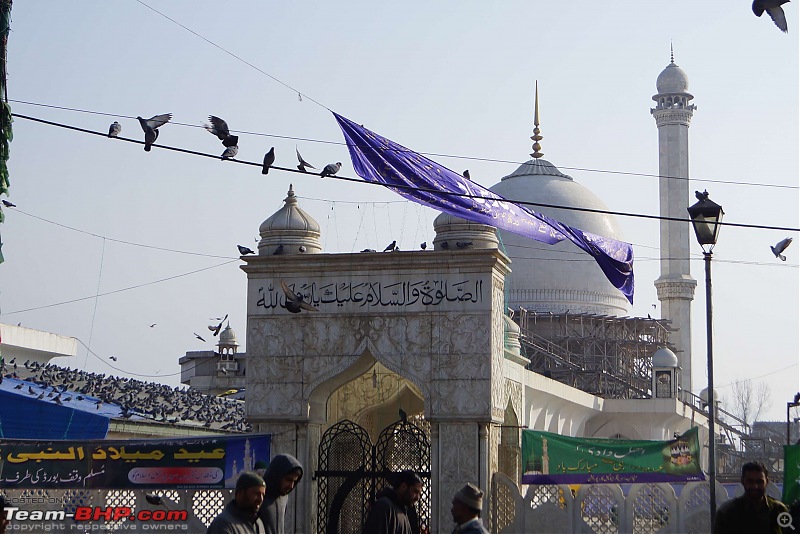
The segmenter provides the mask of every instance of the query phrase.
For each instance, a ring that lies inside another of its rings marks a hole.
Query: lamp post
[[[721,206],[708,199],[708,191],[696,192],[698,202],[687,208],[698,242],[703,250],[705,269],[706,303],[707,376],[708,374],[707,397],[709,432],[709,456],[708,465],[710,488],[710,524],[713,532],[716,512],[716,493],[715,488],[716,480],[715,429],[716,409],[713,374],[713,345],[711,268],[712,250],[717,241],[722,217],[724,213]]]
[[[795,394],[793,402],[787,402],[787,440],[786,444],[791,446],[791,427],[790,410],[792,407],[796,407],[800,406],[800,392]]]

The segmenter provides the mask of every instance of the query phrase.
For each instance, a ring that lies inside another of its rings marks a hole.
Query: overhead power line
[[[637,213],[558,205],[525,201],[507,198],[506,201],[522,206],[528,206],[621,216],[654,220],[661,220],[691,223],[691,219]],[[325,178],[381,187],[391,190],[415,191],[464,198],[484,200],[497,200],[476,195],[448,192],[435,189],[397,184],[390,185],[366,181],[364,179],[334,175]],[[15,117],[97,136],[107,137],[107,133],[96,131],[19,114],[11,113]],[[800,232],[800,228],[768,225],[762,225],[726,222],[719,222],[720,226]],[[153,147],[219,160],[221,156],[187,149],[153,143]],[[262,163],[235,159],[228,159],[224,161],[262,168]],[[308,176],[310,173],[296,169],[272,166],[271,169],[287,172],[302,174]],[[122,141],[144,145],[144,141],[116,136],[114,140]]]
[[[747,182],[664,175],[627,171],[565,166],[559,165],[558,168],[573,171],[657,178],[704,183],[715,183],[733,185],[787,189],[800,189],[800,186],[752,182]],[[345,142],[258,132],[243,130],[230,130],[232,133],[314,143],[342,146],[347,146]],[[9,102],[17,103],[39,107],[49,108],[103,116],[136,120],[134,116],[68,107],[10,99]],[[520,161],[434,152],[415,152],[423,155],[435,157],[442,157],[461,160],[520,165],[526,163]],[[172,121],[168,124],[201,129],[206,129],[202,125]]]

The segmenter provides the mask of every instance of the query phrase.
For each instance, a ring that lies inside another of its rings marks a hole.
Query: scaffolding
[[[675,349],[667,342],[670,330],[669,321],[660,319],[565,313],[559,314],[536,312],[519,307],[513,315],[520,328],[520,337],[524,354],[531,362],[528,369],[592,394],[607,398],[649,398],[651,394],[652,356],[658,348],[665,347]]]

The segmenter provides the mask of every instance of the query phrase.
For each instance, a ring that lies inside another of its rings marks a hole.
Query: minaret
[[[671,61],[658,77],[656,83],[658,93],[651,98],[657,103],[651,111],[658,127],[660,216],[687,220],[687,208],[690,204],[688,178],[688,132],[695,105],[688,103],[694,96],[688,93],[688,76],[675,64],[671,45]],[[690,224],[686,222],[660,220],[660,257],[661,273],[655,284],[660,302],[662,318],[670,320],[673,330],[668,341],[675,347],[681,370],[681,386],[684,391],[692,391],[691,372],[691,306],[697,282],[690,276]],[[688,400],[681,395],[681,400]]]

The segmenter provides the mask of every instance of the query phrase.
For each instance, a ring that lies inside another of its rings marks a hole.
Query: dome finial
[[[670,45],[670,64],[674,64],[674,55],[673,44],[671,40]]]
[[[535,108],[534,123],[535,127],[533,131],[534,135],[530,137],[535,143],[531,146],[534,152],[530,154],[535,160],[541,158],[544,154],[540,151],[542,147],[539,142],[544,137],[540,135],[539,122],[538,90],[538,80],[535,81]]]

